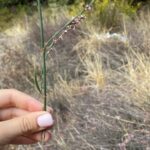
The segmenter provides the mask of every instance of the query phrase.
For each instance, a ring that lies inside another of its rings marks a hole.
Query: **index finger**
[[[14,107],[27,110],[32,112],[33,111],[41,111],[42,109],[42,103],[41,103],[32,97],[26,94],[16,90],[12,89],[2,89],[4,90],[0,90],[0,108],[13,107]]]

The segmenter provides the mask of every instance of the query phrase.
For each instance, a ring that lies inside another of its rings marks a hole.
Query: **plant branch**
[[[53,39],[61,34],[63,30],[65,30],[67,26],[72,25],[70,24],[85,12],[85,11],[90,10],[92,5],[95,1],[96,0],[93,0],[87,5],[86,6],[77,16],[70,20],[62,27],[56,32],[51,36],[48,38],[48,40],[45,45],[44,48],[47,48],[48,46],[52,47],[53,46],[52,42],[53,44]]]

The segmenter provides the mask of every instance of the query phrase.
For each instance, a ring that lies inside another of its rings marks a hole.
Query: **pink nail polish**
[[[42,115],[37,118],[37,122],[40,127],[48,127],[53,125],[54,121],[51,114],[47,113]]]

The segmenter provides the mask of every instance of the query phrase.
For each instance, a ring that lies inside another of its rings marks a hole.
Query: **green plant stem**
[[[40,0],[36,0],[38,1],[38,9],[40,21],[40,35],[41,41],[40,39],[41,43],[41,48],[44,48],[44,34],[43,23],[43,19],[41,5]]]
[[[43,23],[43,19],[41,5],[40,0],[37,0],[38,4],[38,9],[40,21],[40,36],[41,40],[39,41],[41,41],[41,45],[40,45],[43,52],[43,60],[42,75],[42,79],[43,87],[44,89],[43,88],[44,103],[44,108],[43,108],[46,112],[47,98],[47,81],[46,77],[47,73],[46,60],[46,48],[44,48],[44,32]]]
[[[47,80],[46,76],[47,78],[47,73],[46,60],[46,49],[42,49],[44,50],[43,53],[43,79],[44,89],[43,93],[44,91],[43,95],[44,93],[44,109],[46,112],[47,98]]]
[[[43,18],[42,13],[40,0],[37,0],[38,4],[38,10],[40,22],[40,45],[41,49],[43,52],[43,60],[42,64],[43,62],[42,71],[42,84],[44,88],[42,92],[42,93],[44,97],[44,108],[43,108],[46,112],[47,98],[47,83],[45,82],[47,82],[46,78],[47,72],[46,68],[47,70],[46,63],[46,48],[44,48],[44,33],[43,22]],[[42,141],[42,143],[44,143],[45,135],[43,130],[43,134],[41,135]]]

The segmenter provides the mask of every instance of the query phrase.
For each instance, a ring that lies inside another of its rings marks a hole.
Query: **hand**
[[[50,132],[46,131],[46,129],[47,129],[53,125],[53,119],[50,113],[48,112],[42,111],[42,104],[33,98],[23,93],[16,90],[10,89],[6,90],[0,90],[0,145],[7,144],[31,144],[40,141],[44,130],[44,136],[45,142],[49,140],[51,136]],[[50,111],[52,110],[51,108]]]

